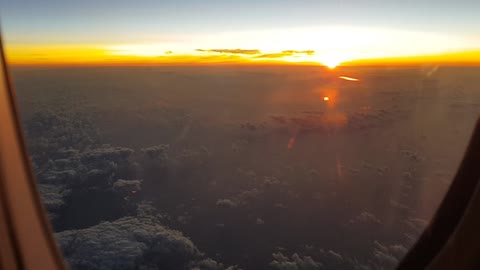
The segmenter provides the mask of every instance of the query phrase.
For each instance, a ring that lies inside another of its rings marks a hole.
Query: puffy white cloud
[[[205,259],[198,262],[194,262],[192,265],[193,269],[192,267],[191,270],[242,270],[236,266],[230,266],[226,268],[225,267],[222,263],[217,262],[212,259],[208,258],[209,259]]]
[[[149,158],[153,159],[168,160],[168,153],[170,146],[171,145],[165,144],[161,144],[163,145],[159,145],[141,149],[142,152],[146,154]]]
[[[374,246],[372,251],[373,261],[373,265],[375,269],[393,269],[397,266],[399,262],[407,252],[407,248],[402,245],[398,244],[388,246],[384,245],[377,241],[374,241]]]
[[[374,250],[373,255],[375,260],[380,267],[378,268],[381,269],[394,269],[394,267],[400,262],[395,257],[389,254],[385,253],[382,252],[378,250]]]
[[[68,262],[73,269],[98,269],[102,270],[143,269],[162,269],[169,270],[196,269],[215,270],[226,269],[223,265],[205,257],[190,240],[177,231],[169,229],[159,224],[157,219],[148,216],[140,217],[125,217],[112,222],[104,222],[86,229],[64,231],[56,234],[57,239]]]
[[[401,152],[402,154],[405,158],[415,162],[424,161],[422,160],[426,159],[417,152],[412,150],[402,150]]]
[[[131,192],[135,192],[141,190],[141,185],[143,180],[127,180],[119,179],[113,183],[113,189],[115,190],[119,190]]]
[[[249,201],[258,197],[261,193],[261,191],[256,188],[254,188],[252,189],[243,191],[237,196],[237,200],[240,201],[241,204],[245,204]]]
[[[277,185],[282,184],[279,179],[273,176],[268,176],[264,178],[263,185],[266,186],[273,186]]]
[[[54,170],[54,168],[51,170],[49,170],[45,172],[40,176],[41,178],[41,182],[45,183],[56,184],[66,184],[73,181],[79,176],[77,172],[78,171],[76,171],[72,169],[58,170]]]
[[[357,216],[349,220],[349,223],[352,224],[356,224],[360,223],[367,224],[376,224],[380,225],[384,223],[373,214],[368,212],[362,212]]]
[[[411,230],[417,234],[420,234],[425,229],[428,224],[428,222],[422,219],[418,218],[410,218],[404,221],[404,222]]]
[[[237,173],[245,177],[249,180],[254,181],[257,179],[257,176],[256,172],[250,169],[251,170],[245,170],[241,168],[237,168]]]
[[[47,211],[49,218],[52,219],[56,218],[58,212],[65,203],[64,196],[68,194],[70,190],[65,190],[63,186],[58,185],[54,185],[38,184],[38,190],[43,203]]]
[[[343,256],[340,254],[332,250],[328,250],[327,253],[327,254],[331,256],[330,257],[335,259],[336,261],[341,262],[344,260]]]
[[[389,246],[389,249],[392,254],[397,258],[403,258],[403,256],[405,256],[408,251],[408,250],[405,246],[398,244],[394,245]]]
[[[271,267],[278,270],[314,270],[321,269],[323,265],[321,263],[314,260],[309,256],[301,256],[295,253],[289,258],[281,252],[276,253],[272,253],[273,260],[270,264]]]
[[[217,199],[216,205],[220,207],[234,208],[238,206],[238,203],[235,202],[229,199],[219,199],[218,201]]]
[[[99,148],[88,151],[82,154],[82,160],[89,162],[102,161],[109,161],[120,162],[125,160],[129,158],[134,151],[131,149],[123,147],[108,147],[104,148]]]

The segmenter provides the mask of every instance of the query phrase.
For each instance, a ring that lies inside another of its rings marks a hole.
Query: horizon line
[[[11,53],[7,50],[6,57],[7,63],[11,66],[325,66],[329,66],[319,61],[308,60],[300,61],[293,61],[281,58],[257,60],[235,55],[226,54],[205,56],[182,54],[182,55],[148,57],[134,56],[112,56],[108,58],[103,54],[88,54],[88,50],[80,54],[70,53],[64,55],[60,54],[53,54],[49,57],[36,58],[30,54],[15,53]],[[469,50],[425,55],[409,56],[394,56],[345,60],[329,68],[342,67],[367,66],[420,66],[429,65],[452,66],[480,66],[480,49],[478,50]]]

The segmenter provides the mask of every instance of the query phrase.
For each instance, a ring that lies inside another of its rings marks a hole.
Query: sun
[[[329,62],[325,62],[321,63],[323,64],[328,67],[328,68],[333,69],[339,65],[341,63],[336,61],[335,62],[333,61],[327,61]]]
[[[315,57],[317,62],[331,69],[333,69],[343,63],[355,59],[356,56],[357,55],[351,52],[329,52],[327,53],[319,54],[319,55]]]
[[[319,62],[323,65],[327,66],[328,68],[333,69],[343,62],[344,60],[345,62],[345,57],[340,56],[338,55],[332,54],[330,55],[324,55],[320,57],[319,58]]]

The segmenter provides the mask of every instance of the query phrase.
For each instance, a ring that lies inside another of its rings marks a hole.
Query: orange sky
[[[415,56],[375,58],[371,59],[360,59],[346,62],[341,64],[346,65],[405,65],[428,64],[460,66],[480,66],[480,50],[470,50],[466,51],[454,52],[440,54],[426,55]]]
[[[339,65],[420,65],[424,64],[457,65],[480,65],[480,50],[473,50],[410,56],[374,56],[370,57],[361,55],[357,56],[342,52],[335,52],[319,54],[314,50],[284,50],[266,52],[254,49],[197,49],[187,52],[164,51],[152,53],[148,47],[125,47],[118,50],[118,46],[92,45],[16,45],[10,46],[6,45],[7,60],[13,65],[176,65],[227,64],[243,65],[266,64],[292,64],[325,65],[331,67]]]

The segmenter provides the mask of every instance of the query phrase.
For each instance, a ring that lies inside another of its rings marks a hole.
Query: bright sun
[[[344,61],[345,61],[345,58],[338,55],[325,55],[320,57],[319,58],[319,62],[324,65],[331,69],[335,68],[336,67]]]
[[[323,64],[329,68],[332,69],[336,67],[340,64],[340,62],[336,62],[332,61],[326,62],[325,61],[321,64]]]
[[[357,55],[353,53],[349,52],[331,52],[327,53],[317,55],[316,57],[315,55],[316,61],[329,68],[332,69],[345,62],[354,59]]]

